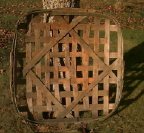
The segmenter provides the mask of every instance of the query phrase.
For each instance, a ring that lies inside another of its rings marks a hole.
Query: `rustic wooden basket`
[[[11,84],[12,94],[16,107],[20,114],[30,121],[34,121],[37,123],[52,123],[63,122],[67,123],[82,122],[105,119],[114,112],[120,102],[123,82],[123,41],[121,31],[117,21],[112,17],[92,10],[78,9],[56,9],[52,10],[47,10],[33,11],[24,16],[23,19],[18,22],[18,29],[15,37],[11,54],[11,71],[12,69]],[[43,15],[48,14],[48,19],[53,16],[53,23],[43,23]]]

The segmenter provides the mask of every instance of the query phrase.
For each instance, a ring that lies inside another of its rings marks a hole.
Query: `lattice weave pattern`
[[[117,33],[117,28],[111,20],[102,18],[102,19],[95,17],[74,17],[73,20],[67,16],[66,17],[58,16],[54,16],[54,23],[45,23],[34,21],[31,23],[31,27],[27,35],[26,40],[26,60],[27,64],[23,71],[24,74],[27,74],[26,77],[27,100],[30,111],[34,114],[35,118],[36,119],[63,118],[65,117],[69,118],[80,117],[80,118],[87,117],[95,117],[107,115],[114,107],[114,101],[116,97],[115,91],[118,89],[118,82],[121,76],[121,70],[115,66],[119,65],[118,59],[121,52],[121,47],[119,43],[115,42],[118,38]],[[60,76],[61,71],[63,73],[63,77]],[[48,35],[52,31],[52,36]],[[59,59],[62,62],[59,65]],[[114,38],[110,38],[112,34]],[[110,73],[106,74],[108,70]],[[82,91],[87,91],[85,93]]]

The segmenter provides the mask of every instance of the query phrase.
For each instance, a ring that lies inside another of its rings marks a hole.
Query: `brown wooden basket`
[[[34,121],[37,123],[57,123],[62,122],[67,123],[82,122],[105,119],[114,112],[120,102],[123,82],[123,43],[122,34],[118,22],[111,16],[96,12],[95,10],[77,9],[55,9],[51,10],[47,10],[33,11],[24,16],[23,19],[18,22],[18,29],[15,37],[11,54],[11,68],[12,72],[11,81],[11,87],[13,99],[17,109],[21,115],[30,121]],[[53,22],[43,23],[43,14],[47,14],[47,19],[53,18]]]

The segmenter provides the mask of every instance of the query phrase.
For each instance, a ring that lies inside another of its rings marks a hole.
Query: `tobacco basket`
[[[55,9],[51,10],[45,10],[33,11],[24,16],[18,23],[17,30],[14,40],[13,47],[11,54],[11,87],[13,100],[19,113],[26,119],[38,123],[61,123],[59,122],[67,123],[84,122],[96,120],[102,120],[110,116],[117,108],[121,98],[123,79],[123,43],[122,34],[118,22],[112,17],[106,14],[98,13],[94,10],[78,9]],[[44,14],[47,14],[47,22],[44,24],[43,19]],[[50,23],[49,19],[53,19]]]

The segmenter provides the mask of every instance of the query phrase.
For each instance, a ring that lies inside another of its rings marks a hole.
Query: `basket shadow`
[[[129,99],[129,97],[137,88],[144,80],[144,51],[143,53],[144,46],[144,42],[142,42],[142,43],[135,47],[130,50],[124,54],[124,58],[125,64],[124,80],[123,95],[118,109],[115,113],[115,114],[119,113],[123,110],[128,107],[134,102],[138,100],[144,93],[144,89],[142,89],[138,95],[131,99]]]

